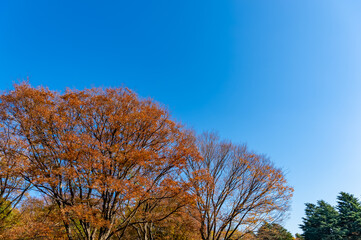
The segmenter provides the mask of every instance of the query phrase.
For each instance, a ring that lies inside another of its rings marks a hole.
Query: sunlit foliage
[[[243,146],[221,141],[213,134],[203,134],[197,139],[194,133],[172,119],[167,109],[150,99],[143,99],[127,88],[96,88],[58,92],[42,87],[34,88],[25,82],[14,86],[14,90],[2,93],[0,99],[0,239],[72,239],[76,240],[137,239],[149,240],[154,239],[237,239],[248,236],[255,237],[250,233],[264,221],[277,219],[287,210],[293,189],[287,185],[284,175],[264,156],[253,153]]]

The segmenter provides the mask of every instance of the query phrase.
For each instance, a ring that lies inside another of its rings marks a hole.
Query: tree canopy
[[[286,182],[283,174],[281,170],[274,167],[272,163],[262,155],[258,155],[248,150],[246,146],[242,145],[235,145],[226,141],[221,141],[219,137],[214,133],[204,133],[198,137],[197,144],[202,157],[201,161],[193,161],[188,164],[190,165],[188,174],[191,180],[192,188],[196,201],[196,212],[198,213],[195,217],[201,226],[200,231],[202,239],[206,240],[215,239],[230,239],[237,230],[246,233],[254,229],[261,223],[266,220],[271,221],[275,219],[288,208],[288,201],[292,195],[293,189],[285,184]]]
[[[219,140],[216,135],[206,133],[199,136],[172,119],[167,109],[151,99],[143,99],[127,88],[95,88],[80,90],[53,91],[43,87],[35,88],[26,83],[14,85],[14,89],[0,94],[0,215],[3,223],[9,223],[0,230],[0,235],[7,239],[17,239],[21,234],[23,239],[41,238],[99,240],[118,239],[230,239],[236,233],[240,237],[259,225],[264,220],[277,218],[287,210],[292,188],[288,186],[282,171],[274,166],[270,160],[261,155],[249,151],[245,146]],[[39,197],[33,198],[26,195],[30,188]],[[10,216],[17,221],[8,221]]]
[[[303,222],[300,226],[304,233],[303,234],[305,240],[328,239],[334,240],[341,239],[348,239],[353,240],[360,239],[361,233],[361,205],[358,199],[351,194],[341,192],[337,198],[338,199],[337,206],[334,207],[322,200],[317,202],[317,205],[308,203],[306,206],[305,212],[306,216],[303,218]]]
[[[293,240],[293,238],[292,234],[285,229],[285,228],[280,225],[276,223],[269,223],[265,222],[258,230],[257,237],[258,240]]]

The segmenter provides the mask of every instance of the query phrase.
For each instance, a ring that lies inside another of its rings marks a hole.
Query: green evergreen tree
[[[338,227],[338,219],[339,215],[337,211],[329,204],[322,200],[317,202],[317,205],[307,203],[305,212],[307,217],[303,218],[303,222],[300,226],[304,233],[303,234],[305,240],[341,240],[342,238],[340,234],[340,230]]]
[[[342,191],[338,197],[337,196],[338,202],[337,209],[339,213],[339,217],[338,224],[340,231],[341,236],[342,234],[342,239],[353,240],[361,239],[361,205],[358,199],[351,194],[346,193]]]

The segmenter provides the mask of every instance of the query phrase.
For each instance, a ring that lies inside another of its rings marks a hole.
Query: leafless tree
[[[197,214],[193,216],[200,222],[200,233],[203,240],[209,240],[230,239],[235,232],[245,233],[253,229],[265,220],[269,221],[278,217],[287,210],[293,189],[288,186],[281,170],[274,167],[268,159],[263,156],[252,153],[243,145],[238,146],[226,141],[221,141],[216,133],[205,133],[198,137],[198,147],[203,160],[199,162],[193,161],[189,163],[190,167],[187,171],[188,177],[192,179],[192,190],[196,197],[196,202],[195,206]]]

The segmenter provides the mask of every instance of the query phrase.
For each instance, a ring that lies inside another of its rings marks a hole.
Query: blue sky
[[[246,142],[254,151],[267,154],[276,164],[285,170],[289,183],[296,188],[289,217],[284,226],[294,233],[302,231],[297,228],[304,213],[304,203],[323,199],[335,205],[336,195],[341,191],[350,192],[361,198],[361,80],[361,5],[360,1],[314,0],[293,1],[283,0],[253,0],[215,1],[211,0],[155,1],[28,1],[10,0],[0,2],[0,90],[11,89],[12,83],[30,76],[31,85],[45,85],[52,89],[79,88],[98,86],[106,87],[126,86],[134,90],[144,97],[151,97],[168,106],[175,118],[200,132],[204,130],[217,130],[223,138],[228,138],[235,142]]]

